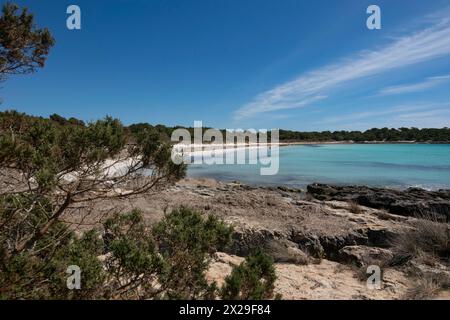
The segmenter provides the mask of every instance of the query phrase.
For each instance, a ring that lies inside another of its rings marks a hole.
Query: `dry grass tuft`
[[[432,269],[438,266],[450,266],[450,226],[446,223],[441,222],[436,216],[426,215],[422,215],[420,218],[412,223],[412,228],[406,231],[394,240],[392,249],[394,256],[389,265],[405,265],[410,261],[423,266],[428,266]],[[420,300],[427,299],[431,299],[437,295],[440,290],[448,287],[450,282],[447,276],[443,275],[431,273],[412,267],[411,271],[414,278],[414,286],[409,289],[405,297],[407,299]]]
[[[349,211],[355,214],[362,214],[364,212],[360,205],[355,202],[356,201],[348,201],[348,207]]]
[[[311,193],[307,192],[305,194],[304,192],[303,199],[305,201],[309,201],[311,202],[315,200],[314,196]]]
[[[438,259],[446,261],[450,258],[450,229],[448,224],[430,220],[417,220],[412,225],[413,228],[405,232],[395,239],[393,243],[394,261],[397,265],[405,263],[413,258],[422,257],[429,255]]]
[[[430,277],[418,277],[415,281],[413,287],[409,288],[406,294],[405,299],[412,300],[427,300],[432,299],[437,296],[441,288],[440,284]]]

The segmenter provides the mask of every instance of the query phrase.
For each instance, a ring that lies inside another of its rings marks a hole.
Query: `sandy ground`
[[[277,282],[276,280],[275,292],[281,294],[284,300],[318,300],[325,299],[329,300],[376,299],[397,299],[402,297],[411,283],[401,272],[393,270],[388,270],[384,276],[383,286],[380,290],[368,288],[365,282],[356,279],[354,270],[347,266],[328,260],[323,260],[318,264],[301,265],[276,263]],[[244,260],[243,258],[228,255],[224,253],[218,253],[216,259],[212,264],[211,268],[207,275],[209,279],[217,282],[219,285],[223,283],[224,275],[231,273],[232,266],[237,265]]]

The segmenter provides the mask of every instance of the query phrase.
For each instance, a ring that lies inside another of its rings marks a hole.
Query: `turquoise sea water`
[[[304,145],[280,147],[280,165],[278,174],[273,176],[260,176],[259,165],[190,165],[188,169],[188,176],[212,178],[223,181],[229,181],[238,180],[246,184],[269,185],[284,185],[296,187],[304,187],[309,184],[315,182],[335,184],[352,184],[398,188],[404,188],[412,186],[430,189],[450,188],[450,144],[378,144],[374,145],[364,144],[341,144],[339,145]]]

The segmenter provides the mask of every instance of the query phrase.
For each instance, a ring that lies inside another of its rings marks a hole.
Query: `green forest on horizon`
[[[388,128],[374,128],[364,131],[316,131],[306,132],[280,129],[279,134],[279,140],[283,142],[344,142],[348,141],[359,142],[400,142],[405,141],[427,143],[443,143],[450,142],[450,128],[406,128]],[[147,123],[137,123],[124,127],[131,134],[137,134],[146,130],[156,131],[164,141],[169,141],[173,131],[177,129],[183,128],[188,130],[193,138],[195,129],[191,127],[176,126],[172,127],[160,124],[154,125]],[[87,124],[83,121],[72,117],[68,119],[58,114],[53,114],[49,116],[48,120],[63,126],[71,125],[82,126]],[[4,111],[0,113],[0,118],[11,113],[16,113],[22,117],[37,118],[43,118],[29,115],[15,111]],[[219,129],[225,135],[226,129]],[[203,132],[211,128],[203,127]]]

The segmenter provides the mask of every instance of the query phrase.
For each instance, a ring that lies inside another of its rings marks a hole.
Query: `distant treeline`
[[[307,132],[284,130],[280,130],[279,135],[280,141],[287,142],[330,142],[334,141],[375,142],[397,142],[404,141],[427,142],[450,142],[450,128],[439,128],[441,129],[429,128],[420,129],[416,128],[403,128],[398,129],[390,128],[375,128],[364,131],[335,131]],[[153,125],[146,123],[137,123],[124,128],[132,136],[139,134],[146,131],[157,132],[163,140],[169,141],[172,133],[175,129],[184,128],[190,132],[192,139],[194,136],[194,128],[191,127],[187,128],[181,126],[169,127],[161,124]],[[63,125],[85,126],[83,121],[72,117],[67,119],[57,114],[53,114],[48,119]],[[221,130],[224,135],[225,138],[225,130]],[[5,112],[0,112],[1,117]],[[205,126],[204,131],[208,129]]]
[[[397,142],[404,141],[427,142],[450,142],[450,128],[433,129],[401,128],[397,129],[389,128],[374,128],[363,132],[359,131],[337,131],[307,132],[284,130],[279,130],[279,140],[285,142],[331,142],[335,141],[374,142]],[[162,125],[151,126],[147,123],[132,124],[128,127],[132,133],[137,133],[143,130],[147,130],[151,128],[156,130],[167,139],[170,139],[171,133],[181,126],[173,127],[169,127]],[[189,131],[192,138],[194,135],[194,128],[184,128]],[[225,138],[225,130],[221,130],[224,136]],[[209,128],[203,128],[204,131]],[[269,136],[270,139],[270,131]]]
[[[398,129],[390,128],[373,128],[363,132],[359,131],[340,131],[304,132],[280,130],[280,140],[285,141],[340,141],[369,142],[383,141],[386,142],[412,141],[419,142],[450,142],[450,128],[445,127],[440,129],[430,128],[419,129],[417,128],[407,128],[403,127]]]

